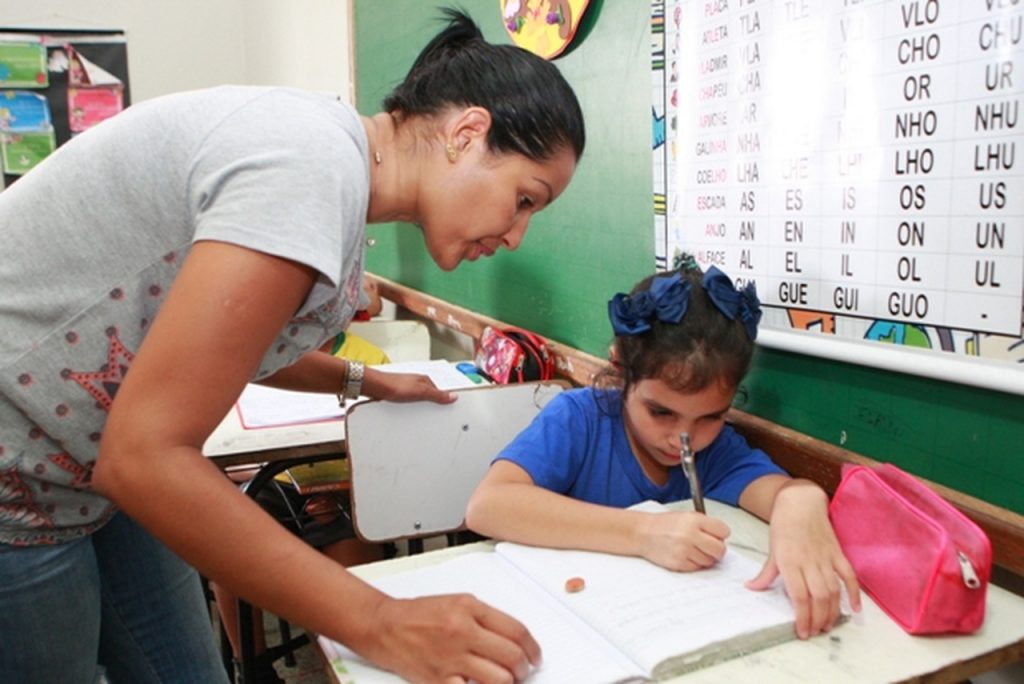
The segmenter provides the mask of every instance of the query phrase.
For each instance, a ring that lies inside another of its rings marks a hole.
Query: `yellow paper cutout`
[[[590,0],[499,0],[505,28],[515,44],[532,52],[546,59],[552,59],[562,53],[571,43]]]

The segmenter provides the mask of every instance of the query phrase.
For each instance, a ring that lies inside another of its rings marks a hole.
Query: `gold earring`
[[[448,158],[451,162],[455,162],[457,155],[457,151],[455,147],[449,142],[446,146],[446,151]]]

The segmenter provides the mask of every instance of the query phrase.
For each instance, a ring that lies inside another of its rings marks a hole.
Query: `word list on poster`
[[[1024,76],[1024,0],[703,0],[684,3],[680,26],[680,53],[678,210],[670,218],[682,239],[677,248],[694,254],[703,268],[716,264],[741,284],[753,280],[765,305],[1012,335],[1021,334],[1024,285],[1024,170],[1021,105]]]

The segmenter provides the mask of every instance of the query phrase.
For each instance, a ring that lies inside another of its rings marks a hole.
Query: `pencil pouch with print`
[[[979,527],[921,481],[890,463],[872,467],[848,464],[843,467],[842,478],[830,504],[829,514],[841,547],[852,565],[863,588],[888,615],[910,634],[971,633],[979,630],[984,620],[987,587],[991,574],[992,553],[989,539]]]
[[[545,340],[536,334],[521,328],[509,327],[502,329],[486,326],[483,330],[479,339],[475,356],[476,366],[482,370],[497,384],[516,383],[552,379],[554,370],[554,362]]]

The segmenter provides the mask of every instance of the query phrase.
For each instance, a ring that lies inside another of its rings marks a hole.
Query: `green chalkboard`
[[[631,84],[649,82],[648,6],[647,2],[591,2],[595,22],[579,44],[555,62],[574,87],[587,117],[587,148],[571,185],[556,203],[533,219],[523,245],[514,253],[500,252],[492,258],[463,264],[454,273],[444,273],[426,256],[418,230],[408,225],[370,227],[369,235],[377,240],[368,255],[368,270],[468,308],[536,330],[578,348],[597,353],[608,345],[609,331],[604,312],[611,288],[627,289],[641,274],[653,268],[653,241],[650,100],[649,88],[634,88]],[[356,105],[364,114],[378,111],[381,100],[404,75],[421,48],[440,27],[437,3],[396,0],[356,0],[354,9],[356,85]],[[498,0],[475,0],[458,3],[479,23],[489,41],[508,43]]]
[[[883,461],[890,461],[918,475],[1020,513],[1024,513],[1024,397],[905,374],[763,348],[758,351],[754,369],[744,382],[746,393],[737,400],[738,406],[755,414],[864,455]]]
[[[418,230],[409,225],[371,226],[370,235],[377,243],[368,251],[368,270],[472,310],[531,329],[576,348],[604,357],[610,338],[605,305],[611,294],[626,289],[654,268],[651,94],[651,3],[639,0],[592,2],[593,22],[581,43],[555,62],[576,90],[587,120],[588,144],[572,184],[555,205],[535,218],[520,250],[461,266],[454,273],[442,273],[425,254]],[[762,348],[736,404],[752,413],[879,460],[892,461],[914,473],[1024,514],[1024,397],[985,390]],[[378,112],[380,101],[404,75],[422,46],[439,29],[437,4],[404,0],[354,0],[356,105],[364,114]],[[496,0],[462,0],[459,4],[477,20],[489,40],[507,42]]]

